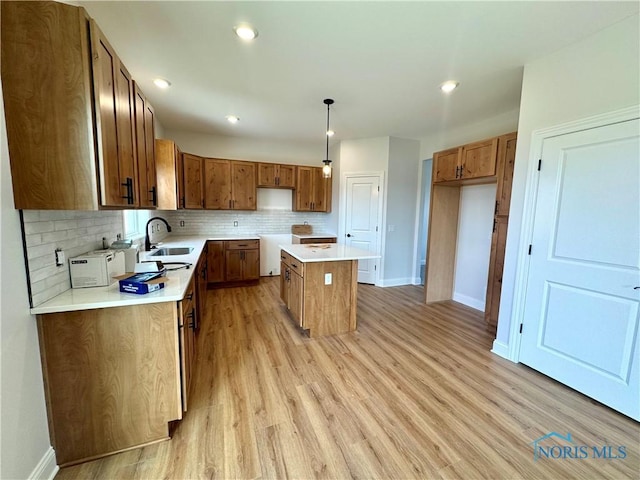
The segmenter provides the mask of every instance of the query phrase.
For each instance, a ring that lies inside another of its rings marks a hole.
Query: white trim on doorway
[[[525,303],[530,257],[527,253],[527,246],[531,243],[538,186],[537,161],[540,157],[544,140],[552,137],[627,121],[640,118],[640,105],[626,108],[603,114],[596,115],[550,127],[532,131],[529,167],[526,183],[522,222],[520,227],[522,233],[519,244],[511,317],[507,358],[515,363],[519,362],[521,337],[520,328],[525,311]],[[504,344],[497,345],[494,341],[494,352],[502,356],[505,352]]]
[[[377,250],[376,254],[382,257],[375,260],[376,270],[375,286],[381,286],[381,279],[383,279],[384,265],[385,238],[382,234],[386,229],[386,180],[384,171],[374,171],[372,172],[345,172],[341,174],[339,205],[338,232],[339,242],[343,242],[346,237],[346,212],[347,178],[370,177],[378,177],[379,181],[380,190],[378,198],[378,224],[379,228],[377,234]]]

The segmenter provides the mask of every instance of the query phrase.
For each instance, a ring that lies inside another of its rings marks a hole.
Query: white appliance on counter
[[[69,261],[71,281],[72,288],[79,288],[105,286],[112,285],[116,280],[112,277],[125,274],[125,255],[123,250],[96,250],[71,258]]]

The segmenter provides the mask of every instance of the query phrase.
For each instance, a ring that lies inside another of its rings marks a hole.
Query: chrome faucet
[[[148,221],[145,228],[145,251],[150,251],[152,246],[150,240],[149,231],[148,233],[149,225],[150,223],[155,220],[159,220],[163,222],[166,226],[167,230],[167,232],[171,232],[172,230],[171,226],[168,223],[164,218],[160,217],[153,217],[148,220]]]

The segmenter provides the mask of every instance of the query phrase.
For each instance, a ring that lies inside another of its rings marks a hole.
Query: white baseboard
[[[418,286],[422,285],[421,281],[422,282],[420,277],[414,277],[412,281],[412,284],[416,286]]]
[[[29,480],[53,480],[59,469],[56,461],[54,449],[50,447],[41,459],[29,476]]]
[[[491,352],[499,356],[508,360],[510,360],[509,355],[509,345],[499,341],[497,340],[498,339],[494,340],[493,345]]]
[[[452,298],[455,301],[480,311],[484,313],[485,307],[485,302],[471,297],[454,292]]]
[[[386,279],[380,280],[378,286],[383,287],[391,287],[407,285],[413,285],[413,278],[409,277],[404,278]]]

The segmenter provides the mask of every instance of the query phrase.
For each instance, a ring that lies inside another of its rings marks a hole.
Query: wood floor
[[[421,287],[378,288],[359,285],[358,332],[316,339],[305,338],[293,327],[278,299],[278,278],[266,278],[256,287],[222,289],[208,292],[208,315],[198,337],[198,357],[190,408],[171,440],[59,471],[56,479],[163,479],[212,478],[234,479],[459,478],[580,478],[640,478],[640,425],[524,366],[511,363],[490,353],[492,338],[485,330],[481,313],[452,302],[425,306]],[[625,445],[626,459],[534,459],[532,441],[552,431],[565,435],[571,433],[576,446]]]

